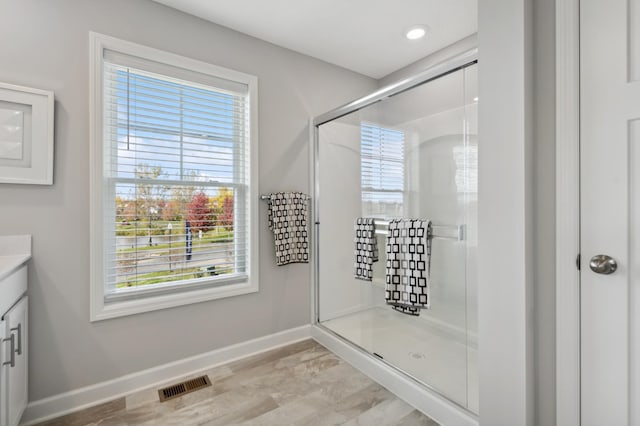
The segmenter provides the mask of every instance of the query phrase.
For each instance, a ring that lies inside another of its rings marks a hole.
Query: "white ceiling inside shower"
[[[153,0],[171,7],[272,43],[378,79],[406,66],[477,31],[477,0],[261,0]],[[417,25],[425,25],[429,28],[426,37],[416,41],[406,40],[405,33],[408,28]]]

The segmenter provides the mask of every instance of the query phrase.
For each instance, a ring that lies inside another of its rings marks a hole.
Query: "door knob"
[[[596,273],[603,274],[610,274],[614,273],[617,269],[617,263],[614,259],[607,255],[595,255],[590,259],[589,265],[592,271]]]

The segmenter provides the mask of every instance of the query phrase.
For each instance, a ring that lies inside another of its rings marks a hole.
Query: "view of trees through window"
[[[234,210],[234,194],[231,188],[211,188],[192,186],[171,186],[141,183],[134,185],[125,185],[119,188],[115,201],[116,213],[116,235],[118,280],[116,286],[120,288],[181,280],[185,280],[233,272],[234,258]],[[149,175],[157,179],[163,172],[159,166],[150,167],[142,164],[135,172],[142,178]]]

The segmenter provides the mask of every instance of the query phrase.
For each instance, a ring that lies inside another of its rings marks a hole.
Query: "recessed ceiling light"
[[[473,100],[474,102],[478,102],[479,98],[478,97],[474,97]]]
[[[424,37],[427,31],[427,27],[422,25],[418,25],[420,26],[415,26],[411,27],[406,31],[405,35],[407,39],[412,40],[416,40],[420,39]]]

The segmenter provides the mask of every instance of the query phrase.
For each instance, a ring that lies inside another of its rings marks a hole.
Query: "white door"
[[[640,425],[640,299],[640,0],[580,0],[580,15],[581,200],[581,425]],[[617,270],[612,271],[613,262],[617,263]],[[595,258],[598,254],[610,257]]]

